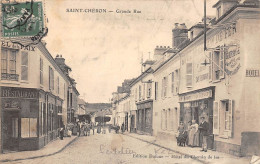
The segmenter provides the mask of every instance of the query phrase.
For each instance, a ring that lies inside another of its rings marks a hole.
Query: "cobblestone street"
[[[116,164],[121,163],[150,163],[148,164],[157,163],[201,163],[200,161],[191,159],[183,159],[183,155],[175,153],[171,151],[164,150],[161,148],[125,135],[119,134],[109,133],[111,134],[96,134],[89,137],[85,137],[81,136],[75,142],[69,146],[63,151],[59,153],[45,157],[33,159],[28,159],[17,161],[7,163],[31,164],[35,163],[39,164],[54,163],[61,163],[65,164],[78,163],[94,163],[105,164],[112,163]]]

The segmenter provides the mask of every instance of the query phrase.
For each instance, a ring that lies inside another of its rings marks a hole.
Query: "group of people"
[[[126,124],[122,123],[121,127],[117,124],[115,128],[115,132],[118,133],[119,133],[120,128],[121,130],[121,132],[124,133],[125,131],[125,125]]]
[[[83,136],[90,136],[90,131],[92,130],[93,132],[93,136],[94,134],[95,128],[94,123],[88,123],[88,121],[84,122],[85,121],[78,121],[77,124],[77,133],[80,138],[81,134],[83,134]]]
[[[178,128],[178,133],[176,137],[177,139],[177,144],[180,146],[185,146],[185,144],[192,147],[198,147],[200,142],[200,136],[202,139],[202,150],[200,151],[207,151],[207,139],[209,127],[208,123],[205,121],[205,117],[201,117],[201,123],[198,125],[196,121],[197,120],[193,120],[188,122],[188,126],[185,126],[183,122],[180,122],[180,124]]]

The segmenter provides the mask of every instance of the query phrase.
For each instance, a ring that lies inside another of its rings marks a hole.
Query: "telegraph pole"
[[[206,33],[207,29],[206,24],[206,0],[204,0],[204,51],[208,50],[207,49],[206,42]]]

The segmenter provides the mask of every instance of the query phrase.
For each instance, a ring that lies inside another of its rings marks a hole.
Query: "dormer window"
[[[217,18],[218,20],[221,16],[221,6],[217,7]]]

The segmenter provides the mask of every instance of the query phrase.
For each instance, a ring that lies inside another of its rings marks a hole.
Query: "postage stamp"
[[[3,2],[2,5],[2,21],[3,37],[27,37],[25,36],[31,37],[36,35],[40,33],[44,27],[43,11],[42,2],[36,2],[32,0],[31,1],[19,2],[11,2],[13,3],[7,2],[8,3]]]

